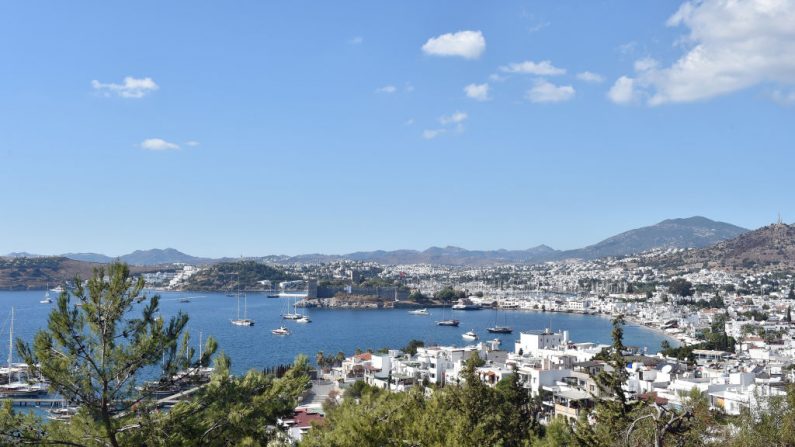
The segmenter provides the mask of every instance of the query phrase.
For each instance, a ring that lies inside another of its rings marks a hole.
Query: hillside
[[[181,288],[185,290],[200,291],[217,291],[221,290],[232,291],[238,289],[238,284],[241,290],[259,290],[263,288],[257,281],[268,280],[274,282],[303,279],[297,276],[286,273],[283,269],[252,261],[244,261],[242,262],[223,262],[204,268],[189,278]]]
[[[620,256],[638,253],[657,248],[698,248],[710,246],[722,241],[733,238],[749,230],[731,224],[715,221],[698,216],[687,218],[665,220],[657,224],[627,231],[585,248],[561,252],[560,259],[570,258],[593,259],[611,256]]]
[[[62,284],[66,281],[74,279],[76,276],[86,280],[93,274],[93,268],[102,267],[102,264],[79,261],[62,257],[40,257],[32,258],[20,257],[16,258],[6,257],[0,257],[0,290],[13,290],[42,289]],[[131,272],[136,273],[141,273],[153,270],[145,267],[132,267]]]
[[[735,271],[742,271],[763,269],[777,271],[795,272],[795,225],[779,224],[773,224],[743,234],[737,237],[706,248],[691,250],[664,257],[658,262],[661,267],[695,270],[705,267]]]

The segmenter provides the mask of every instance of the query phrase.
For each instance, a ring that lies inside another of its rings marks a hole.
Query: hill
[[[631,230],[616,235],[590,246],[580,249],[566,251],[559,254],[561,259],[571,258],[592,259],[613,256],[622,256],[646,251],[657,248],[698,248],[710,246],[722,241],[733,238],[749,230],[731,224],[715,221],[699,216],[695,217],[665,220],[654,225]]]
[[[745,233],[735,238],[721,242],[713,246],[674,254],[663,257],[658,263],[661,267],[697,270],[706,267],[732,271],[767,270],[787,272],[795,272],[795,225],[789,225],[781,223],[769,225],[756,230]]]
[[[25,257],[0,257],[0,290],[13,290],[42,289],[62,284],[66,281],[73,280],[76,276],[82,279],[88,279],[92,274],[94,269],[104,264],[79,261],[62,257],[37,257],[33,258]],[[153,270],[151,268],[141,267],[132,267],[131,271],[137,274]]]
[[[268,280],[274,282],[303,279],[297,276],[286,273],[283,269],[252,261],[243,261],[241,262],[222,262],[203,269],[191,276],[181,288],[185,290],[200,291],[217,291],[221,290],[232,291],[238,289],[238,283],[241,290],[259,290],[263,288],[257,281]]]

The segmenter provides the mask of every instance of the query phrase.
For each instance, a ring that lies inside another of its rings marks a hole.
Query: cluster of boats
[[[9,336],[7,366],[0,368],[0,398],[31,398],[47,394],[48,390],[48,385],[42,378],[33,376],[27,364],[23,363],[13,363],[13,342],[14,320],[14,309],[12,306],[10,315]]]
[[[502,334],[511,334],[513,330],[510,326],[497,324],[497,319],[495,316],[495,325],[486,329],[489,333]],[[452,307],[453,310],[471,310],[482,309],[479,305],[460,302]],[[445,326],[458,327],[461,321],[456,319],[443,319],[435,322],[439,326]],[[427,308],[421,308],[408,311],[408,314],[420,316],[429,316],[430,314]],[[473,330],[462,334],[462,338],[469,340],[475,340],[479,338]],[[444,318],[444,307],[442,310],[442,317]]]
[[[293,302],[292,310],[288,299],[284,311],[281,315],[282,319],[293,321],[296,323],[303,324],[311,323],[311,319],[305,314],[298,312],[297,302]],[[245,294],[243,294],[243,315],[241,319],[240,310],[240,292],[234,295],[237,299],[238,303],[237,310],[237,318],[230,320],[233,325],[240,326],[252,326],[256,323],[254,320],[247,317],[247,298]],[[282,336],[289,335],[292,333],[286,326],[282,325],[275,329],[271,330],[271,334]]]

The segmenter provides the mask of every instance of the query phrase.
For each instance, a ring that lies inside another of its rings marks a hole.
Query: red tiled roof
[[[318,424],[322,424],[324,420],[323,415],[316,413],[308,413],[305,409],[301,409],[296,411],[293,417],[295,427],[303,428],[304,427],[310,427],[312,422],[316,422]]]

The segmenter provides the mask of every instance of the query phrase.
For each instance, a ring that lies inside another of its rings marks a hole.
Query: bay
[[[511,350],[521,331],[542,329],[569,330],[572,342],[611,343],[611,319],[605,316],[529,311],[507,311],[496,313],[492,310],[454,311],[431,308],[429,317],[412,315],[404,309],[355,310],[349,309],[303,309],[312,320],[308,325],[280,319],[290,299],[286,298],[268,298],[263,294],[250,292],[247,296],[248,317],[257,321],[253,327],[234,326],[229,321],[237,316],[237,300],[222,293],[158,292],[161,297],[161,314],[167,318],[181,311],[189,315],[188,329],[196,347],[200,331],[204,338],[212,335],[219,343],[219,350],[231,356],[233,373],[241,373],[252,368],[262,368],[291,363],[297,354],[306,354],[313,363],[317,351],[333,355],[340,351],[350,356],[357,349],[401,348],[411,339],[423,340],[427,344],[453,345],[462,346],[467,344],[460,335],[469,330],[475,330],[482,340],[501,338],[503,349]],[[17,292],[0,292],[0,349],[0,361],[6,361],[8,353],[8,323],[11,306],[15,308],[14,336],[30,342],[36,331],[46,326],[48,313],[55,304],[39,304],[45,291],[21,291]],[[638,325],[626,324],[624,344],[647,348],[649,353],[656,353],[663,339],[679,344],[660,333]],[[490,334],[485,330],[496,323],[513,327],[513,334]],[[439,327],[434,321],[448,318],[460,319],[460,327]],[[287,326],[293,333],[288,336],[276,336],[270,332],[281,325]],[[186,297],[190,302],[179,302]]]

